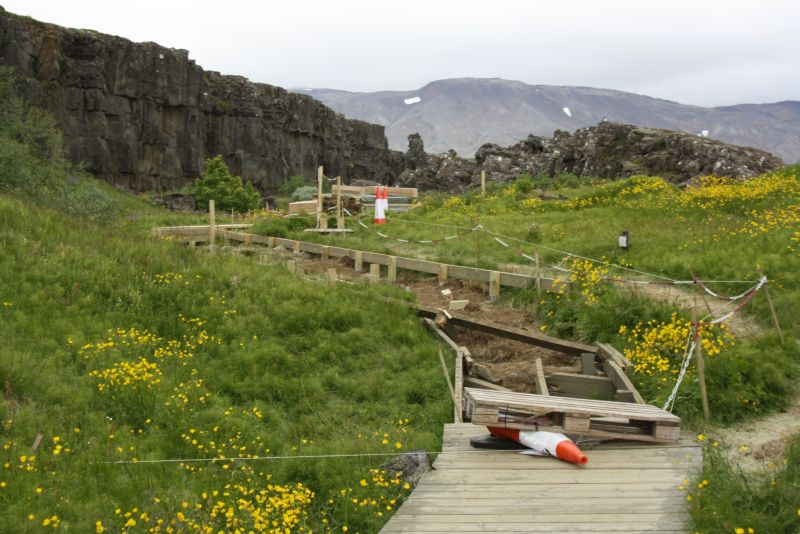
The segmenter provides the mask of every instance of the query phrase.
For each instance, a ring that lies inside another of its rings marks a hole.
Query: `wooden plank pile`
[[[657,442],[676,442],[680,436],[680,418],[653,405],[612,401],[581,399],[522,393],[465,388],[465,415],[475,424],[533,430],[542,430],[596,437]]]

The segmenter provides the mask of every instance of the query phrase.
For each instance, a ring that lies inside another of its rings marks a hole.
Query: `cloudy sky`
[[[355,91],[414,90],[433,80],[457,77],[499,77],[534,84],[571,85],[618,89],[703,106],[800,100],[800,2],[789,0],[665,0],[657,1],[635,0],[458,0],[284,0],[280,1],[90,0],[1,0],[6,10],[65,26],[91,29],[140,41],[153,41],[168,47],[188,49],[191,57],[202,67],[285,87],[337,88]]]

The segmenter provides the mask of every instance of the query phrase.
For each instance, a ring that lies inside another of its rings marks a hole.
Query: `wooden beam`
[[[579,356],[583,353],[596,353],[598,349],[596,347],[577,342],[569,341],[514,327],[507,326],[487,320],[475,321],[463,317],[451,316],[448,322],[459,327],[480,331],[501,337],[537,346],[572,355]],[[423,317],[436,318],[437,310],[418,307],[418,315]]]
[[[498,391],[512,391],[509,389],[504,387],[482,379],[476,377],[470,376],[464,376],[464,385],[469,387],[473,387]]]
[[[606,374],[613,383],[619,392],[621,397],[628,397],[622,402],[634,402],[638,404],[646,404],[643,398],[626,374],[614,361],[609,359],[603,363],[603,367]]]
[[[607,343],[602,343],[598,342],[597,345],[599,349],[599,354],[604,357],[609,358],[615,362],[623,371],[627,371],[628,368],[632,366],[631,362],[613,346]]]
[[[549,384],[557,389],[554,393],[556,395],[577,398],[593,399],[614,400],[616,389],[613,383],[608,377],[594,376],[588,376],[580,374],[560,372],[554,372],[548,378]]]
[[[537,394],[544,395],[549,395],[549,393],[543,370],[542,362],[540,357],[537,357],[534,362],[535,368],[535,390]]]

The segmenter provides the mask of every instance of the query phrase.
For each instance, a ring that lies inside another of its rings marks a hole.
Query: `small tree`
[[[207,205],[209,200],[214,199],[217,210],[232,210],[242,213],[258,207],[260,202],[260,196],[251,183],[245,182],[239,177],[232,174],[223,160],[221,155],[205,160],[203,174],[194,183],[194,195],[197,205]]]

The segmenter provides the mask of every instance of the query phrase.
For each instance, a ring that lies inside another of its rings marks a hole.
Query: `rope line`
[[[392,240],[406,244],[432,244],[446,241],[458,238],[483,228],[480,225],[467,229],[463,232],[437,239],[423,240],[404,239],[387,235],[367,225],[358,217],[353,216],[348,210],[344,209],[345,212],[349,215],[361,226],[368,231],[372,232],[385,239]]]

